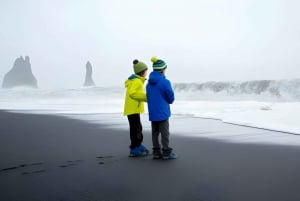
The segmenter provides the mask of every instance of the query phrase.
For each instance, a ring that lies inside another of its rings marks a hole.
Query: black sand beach
[[[172,145],[179,157],[178,159],[169,161],[153,160],[150,156],[139,158],[128,158],[129,135],[127,130],[110,129],[100,125],[96,125],[77,120],[48,115],[38,115],[11,113],[0,111],[0,201],[160,201],[164,200],[177,201],[300,201],[300,188],[300,147],[272,145],[237,144],[199,138],[171,136]],[[151,137],[149,132],[145,132],[145,145],[151,148]],[[249,128],[249,132],[256,132],[257,129]],[[220,128],[224,125],[220,122]]]

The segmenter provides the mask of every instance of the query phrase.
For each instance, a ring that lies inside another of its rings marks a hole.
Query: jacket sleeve
[[[147,102],[147,98],[146,93],[142,92],[144,91],[139,90],[139,87],[143,87],[144,86],[139,84],[141,83],[137,82],[134,82],[130,88],[128,94],[129,92],[129,97],[138,101],[140,101]]]
[[[166,101],[170,104],[172,104],[174,102],[175,98],[173,89],[169,80],[166,80],[165,86],[166,84],[165,93]]]

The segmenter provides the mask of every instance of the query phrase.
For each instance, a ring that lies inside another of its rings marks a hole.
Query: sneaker
[[[164,160],[172,159],[176,159],[177,157],[176,153],[172,152],[171,153],[167,155],[163,155],[162,158]]]
[[[141,152],[146,154],[147,156],[149,153],[149,151],[142,143],[139,147],[139,149]]]
[[[130,154],[129,157],[134,157],[145,156],[146,154],[146,153],[141,151],[140,148],[141,147],[136,147],[130,150]]]
[[[158,159],[162,158],[162,154],[158,153],[160,154],[154,154],[153,152],[153,159]]]
[[[153,159],[158,159],[162,158],[162,156],[160,148],[153,148]]]

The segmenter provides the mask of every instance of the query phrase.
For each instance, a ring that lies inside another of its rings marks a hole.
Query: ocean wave
[[[16,99],[20,98],[24,99],[40,98],[59,99],[63,98],[80,99],[85,98],[83,99],[90,98],[100,98],[104,97],[109,98],[118,98],[123,97],[123,89],[115,87],[84,87],[69,89],[36,89],[21,87],[17,87],[19,88],[7,89],[1,89],[0,92],[0,96],[1,96],[0,100],[6,98],[12,98]]]
[[[179,93],[192,93],[196,99],[201,99],[201,97],[204,99],[211,98],[215,99],[226,98],[240,98],[244,97],[244,99],[268,100],[279,101],[300,101],[300,79],[294,79],[290,80],[255,80],[251,81],[229,82],[217,82],[191,83],[174,83],[174,90]]]
[[[228,101],[262,101],[275,102],[279,101],[296,102],[300,101],[300,79],[293,79],[291,80],[261,80],[232,82],[219,82],[189,83],[174,83],[173,85],[175,92],[176,100],[189,100]],[[0,100],[21,100],[43,99],[47,99],[51,100],[56,99],[83,100],[99,100],[103,99],[107,100],[123,100],[125,91],[124,87],[84,87],[69,89],[39,89],[25,88],[6,89],[0,89]]]

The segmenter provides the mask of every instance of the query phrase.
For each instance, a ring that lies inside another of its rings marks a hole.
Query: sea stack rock
[[[92,78],[92,66],[90,62],[88,61],[86,65],[86,74],[85,79],[84,86],[95,86],[95,84]]]
[[[30,59],[27,55],[24,60],[22,56],[15,60],[13,67],[9,72],[5,74],[2,85],[3,88],[11,88],[21,86],[26,86],[34,88],[37,88],[37,81],[35,77],[32,72],[31,68]]]

